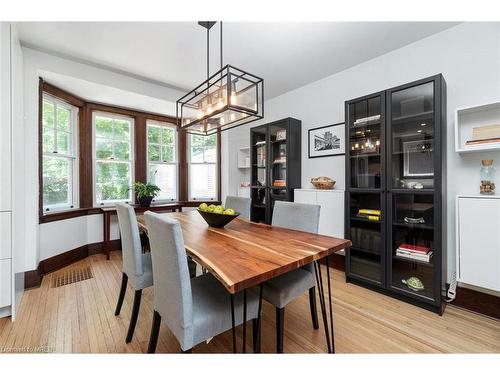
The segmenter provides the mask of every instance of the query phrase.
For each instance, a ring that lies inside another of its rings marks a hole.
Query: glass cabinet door
[[[392,180],[389,185],[394,189],[433,189],[434,184],[434,83],[433,81],[391,93],[390,101],[390,134],[392,166],[391,170]]]
[[[383,122],[382,113],[383,103],[381,95],[348,104],[349,118],[348,127],[350,167],[350,179],[349,183],[351,188],[376,189],[381,189],[381,165],[382,161],[381,149],[382,151]]]
[[[259,186],[268,186],[266,169],[267,151],[266,130],[267,129],[263,128],[259,129],[252,130],[252,143],[251,147],[253,148],[252,173],[252,186],[256,187]]]
[[[389,168],[387,185],[389,189],[388,200],[389,219],[388,224],[388,243],[389,287],[400,293],[419,297],[420,299],[433,301],[440,296],[435,296],[434,257],[437,256],[435,245],[434,198],[434,167],[435,163],[434,124],[434,81],[428,82],[389,93],[388,100],[389,119],[387,128],[388,142],[388,156]]]
[[[376,284],[382,284],[383,276],[383,228],[382,205],[381,193],[364,193],[350,192],[349,203],[349,235],[352,242],[352,246],[349,250],[349,274],[360,277],[366,281],[370,281]]]
[[[289,191],[287,175],[288,149],[288,141],[287,126],[285,125],[276,124],[269,127],[270,155],[270,178],[269,176],[270,186],[269,192],[270,198],[270,204],[269,223],[271,220],[274,207],[274,203],[278,200],[288,200]]]

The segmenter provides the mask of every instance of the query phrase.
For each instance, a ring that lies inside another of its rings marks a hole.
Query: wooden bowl
[[[328,177],[319,177],[311,179],[311,181],[312,185],[317,189],[328,190],[333,188],[336,182]]]
[[[198,211],[210,227],[218,228],[222,228],[234,219],[240,215],[237,211],[234,215],[228,215],[215,213],[206,211],[201,211],[199,208]]]

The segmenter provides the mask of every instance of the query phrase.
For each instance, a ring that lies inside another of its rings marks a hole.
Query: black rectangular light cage
[[[263,98],[264,92],[263,79],[230,65],[226,65],[193,90],[178,100],[176,107],[177,124],[182,129],[193,134],[210,135],[215,133],[219,130],[223,131],[264,118],[264,105]]]

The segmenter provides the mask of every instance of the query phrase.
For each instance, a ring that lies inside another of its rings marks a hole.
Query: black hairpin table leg
[[[329,328],[327,312],[324,291],[321,267],[319,261],[314,261],[314,267],[318,292],[320,300],[320,305],[322,313],[323,323],[325,332],[325,336],[327,343],[328,353],[335,353],[334,342],[333,310],[331,292],[331,287],[329,265],[329,257],[326,257],[327,274],[328,282],[327,280],[328,290],[329,309],[330,321],[330,330]]]
[[[234,301],[234,294],[232,294],[230,295],[231,301],[231,308],[232,328],[232,333],[233,349],[233,353],[235,353],[237,352],[236,345],[236,331],[235,320]]]

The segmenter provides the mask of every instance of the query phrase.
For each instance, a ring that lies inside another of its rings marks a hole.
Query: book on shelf
[[[500,143],[500,137],[496,137],[496,138],[483,139],[479,140],[472,140],[466,141],[466,145],[472,145],[489,144]]]
[[[379,215],[375,215],[361,214],[358,213],[356,216],[356,217],[366,219],[370,221],[380,221],[380,217]]]
[[[409,251],[414,253],[427,254],[432,250],[428,247],[415,245],[405,244],[401,244],[398,249]]]
[[[425,262],[429,263],[432,257],[434,251],[430,251],[426,254],[417,253],[405,250],[398,248],[396,251],[396,256],[399,257],[403,258],[416,260]]]
[[[359,209],[358,212],[358,214],[364,214],[380,216],[381,212],[381,210],[371,209]]]

